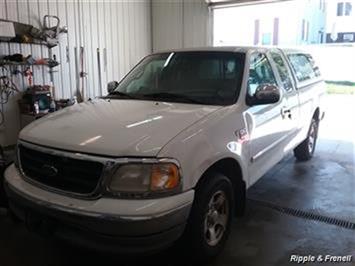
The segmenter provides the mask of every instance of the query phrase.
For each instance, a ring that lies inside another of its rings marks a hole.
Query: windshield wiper
[[[114,95],[120,96],[121,97],[125,97],[131,99],[135,99],[134,97],[126,93],[125,93],[118,91],[113,91],[111,92],[107,95],[108,97]]]
[[[162,92],[158,93],[144,94],[143,96],[148,98],[157,99],[161,100],[179,99],[186,102],[198,104],[207,104],[205,103],[191,98],[185,95],[172,93],[165,92]]]

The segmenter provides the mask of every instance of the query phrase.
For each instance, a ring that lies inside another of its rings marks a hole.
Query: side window
[[[316,77],[320,77],[321,75],[320,71],[318,66],[314,60],[311,56],[312,55],[305,55],[307,59],[311,65]]]
[[[276,85],[276,82],[275,77],[270,64],[267,58],[264,54],[256,53],[252,55],[251,54],[250,63],[249,75],[248,84],[248,95],[253,96],[258,86],[262,84],[267,84]]]
[[[296,77],[299,82],[310,80],[320,76],[319,68],[316,66],[314,61],[310,55],[304,54],[289,54],[288,57],[290,61],[292,67],[296,74]]]
[[[293,90],[293,86],[291,78],[291,74],[284,60],[280,54],[275,52],[271,52],[271,56],[277,68],[277,70],[280,76],[283,87],[288,92]]]

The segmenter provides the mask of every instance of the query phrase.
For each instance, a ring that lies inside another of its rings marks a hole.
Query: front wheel
[[[300,144],[294,149],[294,154],[296,158],[300,161],[305,161],[310,160],[313,156],[315,150],[318,133],[319,121],[318,121],[314,118],[312,118],[311,124],[308,133],[307,138]]]
[[[229,234],[233,207],[233,190],[232,185],[229,179],[223,175],[215,173],[207,177],[196,189],[195,199],[184,235],[184,244],[188,251],[192,253],[194,259],[200,261],[204,261],[217,255],[223,248]]]

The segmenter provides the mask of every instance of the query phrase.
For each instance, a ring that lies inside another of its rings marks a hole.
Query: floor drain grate
[[[315,213],[287,207],[280,206],[276,204],[270,202],[254,199],[252,199],[248,198],[248,200],[262,206],[290,215],[301,218],[318,221],[329,224],[334,225],[348,229],[355,230],[355,223],[332,217],[330,217]]]

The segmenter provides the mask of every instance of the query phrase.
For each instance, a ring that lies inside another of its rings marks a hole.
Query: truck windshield
[[[214,105],[229,105],[235,103],[238,97],[243,76],[245,56],[243,53],[225,52],[171,52],[151,55],[143,59],[120,83],[116,89],[106,97],[128,98],[159,101],[174,102],[179,102]]]

